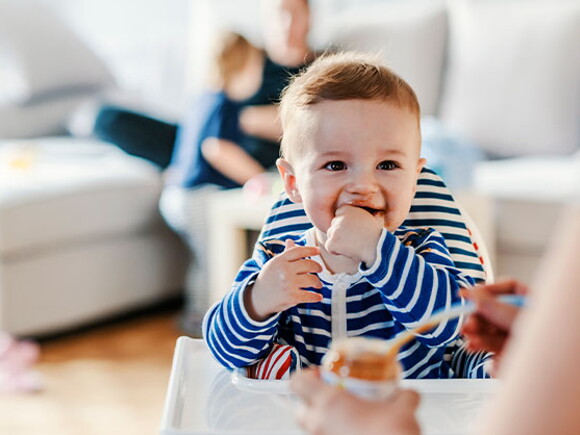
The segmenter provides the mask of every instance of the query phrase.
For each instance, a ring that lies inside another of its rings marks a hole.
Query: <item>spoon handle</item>
[[[438,324],[444,321],[460,317],[471,313],[475,311],[476,305],[470,301],[462,301],[451,305],[449,308],[444,308],[435,312],[428,318],[413,328],[400,334],[389,343],[390,353],[398,352],[399,348],[412,339],[418,334],[431,329]],[[498,296],[497,299],[501,302],[518,307],[525,306],[526,297],[521,295],[508,294]]]

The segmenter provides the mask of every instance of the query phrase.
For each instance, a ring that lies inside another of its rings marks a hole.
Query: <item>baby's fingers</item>
[[[322,301],[323,297],[321,294],[315,292],[303,290],[299,290],[297,293],[296,302],[297,304],[302,303],[314,303]]]
[[[285,251],[295,246],[295,243],[293,239],[286,239],[285,242]]]
[[[313,256],[319,255],[321,250],[317,247],[296,246],[295,245],[286,248],[286,249],[283,253],[278,256],[283,258],[287,261],[291,261],[301,260]]]
[[[322,272],[322,266],[317,262],[313,260],[309,259],[305,259],[303,260],[294,262],[294,271],[299,275],[305,274],[318,273]]]
[[[311,274],[306,274],[298,276],[297,282],[298,286],[301,289],[312,288],[321,288],[322,284],[318,276]]]

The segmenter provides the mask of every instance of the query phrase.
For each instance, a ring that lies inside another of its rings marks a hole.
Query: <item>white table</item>
[[[264,196],[259,198],[251,199],[243,193],[242,189],[229,189],[213,193],[208,205],[208,249],[209,261],[208,290],[209,300],[211,304],[218,301],[226,294],[232,283],[240,266],[248,257],[248,230],[260,230],[277,196],[273,195]]]
[[[294,421],[293,412],[297,399],[292,395],[248,391],[239,388],[231,382],[231,375],[214,360],[203,341],[181,336],[177,342],[161,425],[161,435],[210,434],[303,434]],[[470,428],[483,404],[493,394],[498,381],[488,380],[407,380],[402,382],[403,386],[419,391],[422,396],[418,417],[424,434],[465,434],[470,432]]]

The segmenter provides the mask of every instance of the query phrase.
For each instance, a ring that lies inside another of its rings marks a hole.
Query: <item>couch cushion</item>
[[[523,252],[538,254],[543,250],[551,237],[559,214],[566,204],[580,201],[580,152],[572,158],[561,158],[533,157],[484,162],[479,163],[475,171],[474,182],[476,190],[496,199],[497,230],[498,246],[500,250],[517,250]]]
[[[157,209],[158,199],[161,187],[161,178],[158,170],[147,162],[126,155],[114,147],[96,141],[63,138],[28,141],[14,141],[0,144],[0,256],[25,255],[33,250],[48,249],[58,244],[75,243],[89,239],[141,231],[158,222],[160,218]]]
[[[445,53],[447,30],[447,14],[444,4],[440,1],[392,1],[385,4],[378,4],[363,8],[359,6],[344,10],[333,21],[330,41],[343,49],[360,50],[370,52],[381,53],[388,65],[405,79],[416,91],[424,114],[432,115],[436,113],[440,90],[440,85]]]
[[[91,93],[77,93],[75,92],[67,95],[62,94],[57,97],[44,100],[37,101],[33,103],[0,106],[0,137],[4,139],[12,139],[36,137],[50,135],[61,135],[67,133],[69,120],[78,113],[79,109],[86,103],[90,101],[91,97]]]
[[[571,157],[545,157],[534,156],[481,162],[477,165],[474,176],[474,184],[476,189],[497,198],[535,201],[540,202],[549,202],[556,201],[563,202],[572,201],[580,197],[580,151]]]
[[[487,1],[468,0],[451,2],[450,56],[440,116],[446,124],[476,142],[489,152],[502,156],[516,156],[525,154],[570,153],[580,145],[580,55],[580,4],[576,1]]]

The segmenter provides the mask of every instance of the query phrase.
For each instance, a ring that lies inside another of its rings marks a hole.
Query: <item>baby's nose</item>
[[[350,193],[356,194],[367,195],[378,191],[378,183],[376,177],[373,172],[367,171],[362,171],[357,173],[353,174],[347,189]]]

